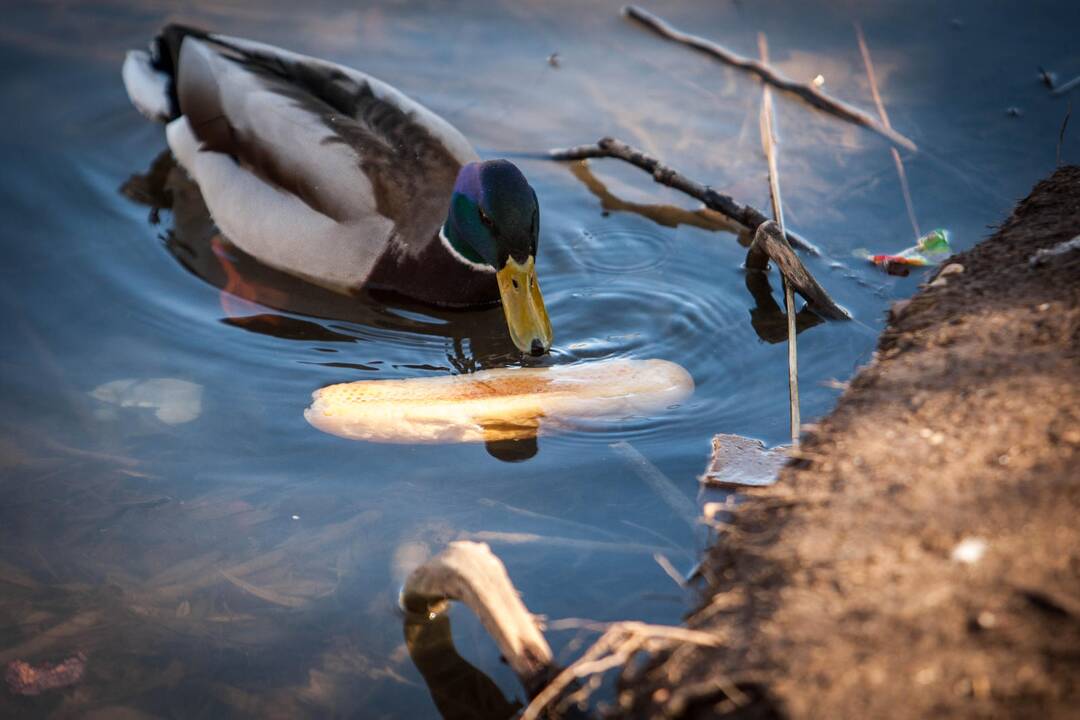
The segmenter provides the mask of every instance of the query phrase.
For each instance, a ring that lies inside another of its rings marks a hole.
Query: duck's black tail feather
[[[178,117],[180,113],[175,81],[181,45],[184,39],[189,36],[206,39],[210,36],[203,30],[178,24],[169,24],[151,43],[149,51],[132,50],[127,53],[123,66],[122,75],[126,90],[133,104],[143,115],[152,120],[167,122]]]

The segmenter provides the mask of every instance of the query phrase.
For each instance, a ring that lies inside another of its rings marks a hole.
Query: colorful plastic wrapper
[[[865,250],[856,250],[856,255],[880,267],[890,274],[906,276],[910,271],[911,267],[918,267],[938,264],[952,253],[949,232],[943,229],[935,229],[919,239],[915,245],[895,254],[875,254]]]

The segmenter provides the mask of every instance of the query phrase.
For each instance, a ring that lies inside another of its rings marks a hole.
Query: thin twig
[[[663,501],[692,527],[697,525],[698,512],[693,502],[679,490],[677,486],[653,464],[635,448],[629,443],[625,441],[618,441],[610,445],[634,470],[638,476],[652,488]]]
[[[1052,94],[1057,95],[1061,95],[1066,93],[1079,86],[1080,86],[1080,76],[1079,76],[1058,86],[1052,90]]]
[[[755,74],[765,82],[802,98],[813,106],[843,120],[868,128],[892,142],[913,152],[918,150],[915,143],[890,127],[883,126],[866,113],[848,104],[827,95],[811,85],[796,82],[782,75],[764,63],[740,56],[707,39],[678,30],[659,17],[633,5],[623,7],[623,14],[666,38],[688,46],[730,65]]]
[[[536,720],[548,705],[561,697],[567,688],[580,679],[618,667],[625,667],[639,651],[653,652],[675,644],[690,644],[709,647],[721,647],[721,638],[713,634],[678,627],[651,625],[638,622],[620,622],[612,624],[580,658],[560,673],[541,691],[536,695],[522,713],[521,720]]]
[[[686,588],[686,581],[666,556],[658,552],[653,554],[653,558],[663,571],[681,588]]]
[[[776,147],[777,141],[770,88],[767,83],[763,87],[760,121],[760,131],[763,148],[767,159],[771,202],[775,219],[783,236],[785,227],[780,189]],[[801,425],[799,404],[796,318],[793,287],[787,278],[783,276],[782,281],[784,289],[788,336],[788,371],[790,426],[792,444],[798,446]],[[762,63],[768,64],[768,47],[765,33],[758,33],[758,42]]]
[[[550,150],[547,155],[548,159],[560,161],[583,160],[593,158],[613,158],[625,161],[649,173],[656,182],[678,190],[704,203],[706,207],[725,216],[752,234],[767,218],[760,210],[737,202],[730,196],[718,192],[709,187],[689,178],[642,151],[615,138],[603,137],[595,144]],[[807,240],[793,233],[788,233],[788,240],[794,246],[814,255],[820,255],[820,250]]]
[[[869,49],[860,24],[855,21],[854,26],[857,39],[868,77],[871,90],[881,121],[886,128],[892,127],[879,91]],[[915,240],[919,239],[921,235],[914,208],[903,161],[897,149],[893,146],[890,150],[896,167],[908,216],[914,232]]]

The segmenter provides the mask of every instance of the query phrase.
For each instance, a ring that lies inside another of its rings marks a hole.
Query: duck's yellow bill
[[[549,351],[552,343],[552,329],[536,277],[534,257],[530,256],[524,263],[518,263],[510,256],[502,269],[497,272],[497,280],[510,335],[516,347],[523,352],[535,355],[541,355]]]

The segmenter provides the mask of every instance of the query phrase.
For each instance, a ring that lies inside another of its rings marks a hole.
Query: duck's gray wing
[[[168,135],[174,154],[199,184],[216,223],[231,241],[266,263],[335,289],[350,290],[363,285],[377,262],[386,256],[416,256],[428,246],[444,220],[458,168],[477,157],[465,139],[448,123],[389,86],[358,71],[250,41],[210,35],[184,38],[176,62],[176,93],[182,117],[169,124]]]

